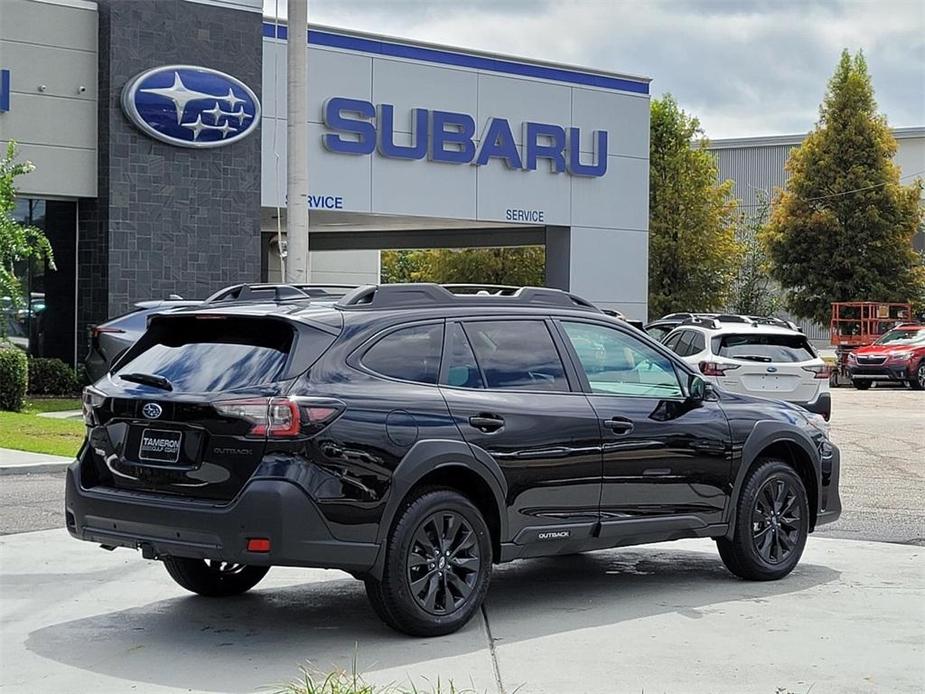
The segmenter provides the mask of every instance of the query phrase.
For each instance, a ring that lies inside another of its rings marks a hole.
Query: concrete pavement
[[[74,461],[74,457],[64,457],[41,453],[34,453],[4,448],[0,448],[0,475],[39,473],[62,471]]]
[[[561,693],[668,692],[922,692],[925,685],[925,551],[920,547],[811,537],[802,562],[788,579],[766,583],[740,582],[725,571],[710,540],[691,540],[575,556],[517,562],[497,569],[484,611],[457,635],[427,640],[406,638],[385,628],[368,608],[361,584],[336,571],[276,569],[248,596],[219,600],[190,596],[169,579],[161,566],[125,549],[109,552],[70,539],[62,529],[0,537],[1,689],[18,692],[247,692],[294,677],[305,660],[322,670],[350,666],[355,656],[368,681],[432,688],[438,679],[481,692]]]

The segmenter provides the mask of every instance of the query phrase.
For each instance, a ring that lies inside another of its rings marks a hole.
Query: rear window
[[[568,391],[569,387],[559,355],[548,329],[543,321],[515,320],[505,321],[465,322],[465,331],[486,380],[485,387],[492,389],[511,389],[541,391]]]
[[[126,356],[127,360],[119,364],[114,374],[149,374],[167,378],[175,392],[215,392],[245,388],[278,380],[293,345],[294,329],[282,321],[259,319],[182,317],[157,320]],[[335,338],[315,331],[327,339],[321,339],[315,347],[315,360]]]
[[[750,334],[731,334],[714,337],[714,351],[718,356],[763,362],[790,363],[808,361],[817,357],[805,336],[799,335],[748,333]]]
[[[377,342],[362,356],[361,361],[364,366],[372,371],[391,378],[428,384],[436,384],[438,379],[442,351],[443,331],[443,324],[428,324],[408,327],[391,332]]]

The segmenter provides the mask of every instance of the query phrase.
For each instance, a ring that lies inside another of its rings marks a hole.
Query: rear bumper
[[[822,415],[828,421],[831,414],[831,396],[829,392],[820,392],[813,400],[805,402],[793,402],[798,405],[811,412]]]
[[[850,378],[857,380],[896,381],[907,381],[912,379],[913,375],[909,366],[905,364],[894,365],[890,364],[884,364],[880,365],[855,365],[849,366],[848,370]]]
[[[140,549],[147,558],[170,556],[208,559],[253,565],[282,565],[341,569],[361,574],[373,566],[379,548],[378,544],[346,542],[334,538],[315,503],[301,487],[287,479],[253,479],[231,503],[223,505],[101,488],[84,489],[80,483],[80,463],[74,463],[68,468],[66,482],[66,522],[68,530],[75,538],[108,546]],[[247,539],[270,538],[271,551],[266,553],[247,552]]]

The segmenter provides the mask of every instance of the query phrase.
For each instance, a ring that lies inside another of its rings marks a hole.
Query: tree
[[[383,250],[380,255],[380,281],[385,284],[421,281],[420,279],[426,251],[412,250]]]
[[[38,227],[22,225],[13,218],[16,194],[15,178],[33,171],[35,166],[29,161],[16,162],[16,144],[11,140],[7,146],[5,155],[0,158],[0,299],[5,303],[9,301],[13,309],[24,306],[22,283],[16,274],[16,264],[25,261],[47,261],[54,270],[52,247],[44,234]],[[6,322],[0,322],[4,329]]]
[[[779,193],[765,238],[771,259],[771,274],[785,288],[787,305],[794,314],[825,324],[831,315],[831,303],[838,301],[909,301],[921,296],[925,276],[912,247],[912,238],[922,218],[921,197],[923,183],[919,179],[907,187],[900,184],[900,170],[892,161],[897,146],[884,116],[878,114],[871,80],[861,51],[852,57],[845,49],[826,92],[816,127],[790,156],[787,165],[789,176],[785,189]]]
[[[424,282],[490,284],[503,284],[519,286],[543,286],[545,273],[545,249],[541,246],[520,247],[418,250],[410,251],[383,251],[381,258],[381,276],[383,283],[398,282]]]
[[[768,272],[769,258],[764,244],[761,239],[762,233],[768,222],[769,210],[769,201],[766,194],[758,193],[758,207],[751,214],[743,215],[736,233],[736,238],[741,250],[741,258],[737,273],[732,283],[728,308],[733,313],[749,315],[772,315],[778,311],[781,305],[779,292]]]
[[[726,303],[738,262],[740,251],[735,239],[735,211],[738,203],[730,197],[732,181],[717,183],[717,167],[714,157],[707,149],[708,142],[705,138],[692,145],[694,138],[703,134],[698,120],[682,111],[670,94],[651,103],[649,263],[649,312],[657,316],[676,311],[703,311],[720,308]]]

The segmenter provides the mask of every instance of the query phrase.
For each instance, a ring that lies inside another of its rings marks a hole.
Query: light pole
[[[310,281],[309,244],[308,173],[308,133],[307,34],[308,0],[288,0],[287,85],[287,238],[286,283],[306,283]]]

